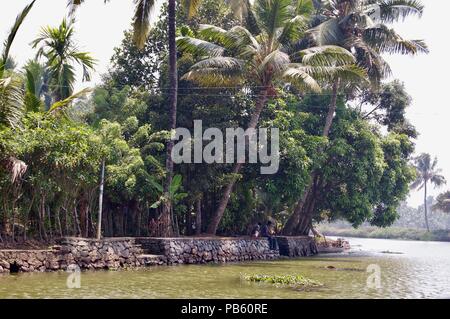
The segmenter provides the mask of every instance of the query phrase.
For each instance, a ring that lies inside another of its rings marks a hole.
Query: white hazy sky
[[[414,57],[389,56],[387,59],[391,65],[395,77],[404,82],[409,93],[413,98],[413,104],[408,111],[408,117],[421,134],[417,141],[417,153],[426,152],[438,157],[440,166],[450,185],[450,150],[444,142],[450,130],[445,131],[450,118],[449,100],[446,95],[450,92],[448,77],[450,73],[450,64],[448,60],[449,45],[445,24],[450,8],[450,0],[421,0],[426,8],[422,19],[410,18],[404,23],[395,26],[399,33],[406,38],[415,39],[425,39],[431,50],[431,54]],[[100,79],[100,75],[106,71],[114,48],[120,44],[123,35],[123,31],[129,28],[133,12],[132,0],[115,0],[106,5],[100,0],[89,0],[77,12],[76,37],[81,49],[91,52],[98,61],[97,70],[91,83],[77,83],[78,89],[98,83]],[[19,33],[11,52],[15,60],[21,65],[35,54],[29,45],[39,32],[40,27],[46,25],[56,26],[60,23],[67,11],[67,0],[37,0]],[[3,0],[0,16],[0,41],[5,38],[17,15],[30,0]],[[408,202],[415,207],[422,203],[422,193],[412,192]],[[431,191],[432,196],[438,194],[442,189]]]

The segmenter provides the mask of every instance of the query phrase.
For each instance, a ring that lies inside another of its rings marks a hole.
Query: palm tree
[[[256,0],[253,6],[249,7],[249,12],[253,15],[255,23],[252,30],[257,30],[257,34],[253,35],[249,30],[241,26],[237,26],[227,31],[215,26],[207,25],[201,25],[197,38],[187,37],[180,37],[177,41],[178,46],[182,51],[190,53],[201,58],[182,78],[196,82],[204,86],[234,86],[254,92],[257,97],[254,109],[248,125],[248,129],[255,129],[258,123],[260,115],[268,100],[275,95],[277,86],[281,84],[294,86],[303,90],[321,91],[318,79],[330,79],[338,76],[350,79],[361,79],[365,77],[365,72],[354,64],[355,60],[352,54],[345,49],[335,46],[314,47],[299,51],[294,49],[296,41],[301,38],[307,28],[308,14],[310,6],[305,7],[305,1],[277,0]],[[232,190],[242,166],[239,160],[232,170],[232,177],[224,189],[223,195],[216,211],[207,229],[208,234],[215,234],[229,200]]]
[[[355,53],[359,65],[367,69],[372,83],[376,86],[387,76],[391,75],[391,70],[381,54],[405,54],[414,55],[420,53],[428,53],[428,49],[423,40],[407,40],[398,35],[394,29],[390,28],[388,24],[401,21],[411,15],[422,16],[424,8],[420,1],[414,0],[335,0],[331,1],[322,1],[319,10],[317,20],[322,22],[310,30],[310,36],[317,45],[339,45]]]
[[[411,188],[419,190],[424,189],[424,205],[425,219],[426,227],[428,232],[430,231],[428,219],[427,190],[428,183],[430,183],[436,187],[439,187],[446,183],[445,177],[441,175],[441,169],[437,169],[437,157],[432,162],[430,154],[424,153],[415,158],[414,162],[417,172],[417,177],[415,182],[411,186]]]
[[[42,28],[38,38],[32,42],[33,49],[39,47],[36,57],[38,60],[43,56],[46,60],[46,67],[48,68],[50,76],[50,84],[54,87],[53,94],[54,100],[58,101],[66,99],[73,94],[73,87],[76,80],[75,68],[75,64],[81,65],[83,72],[82,81],[90,81],[90,71],[94,69],[95,61],[89,53],[78,51],[73,39],[74,35],[74,30],[71,24],[67,23],[65,18],[59,27],[54,28],[49,26]]]
[[[377,89],[381,80],[390,75],[391,71],[387,62],[383,59],[382,55],[396,53],[414,55],[421,53],[429,53],[426,44],[421,40],[405,40],[392,29],[387,26],[388,23],[397,22],[411,15],[421,16],[423,12],[423,6],[419,1],[413,0],[334,0],[318,2],[318,13],[314,20],[319,21],[318,25],[308,30],[308,38],[317,45],[336,45],[344,48],[354,53],[358,65],[367,71],[373,89]],[[283,230],[285,235],[302,234],[308,234],[312,224],[312,216],[308,216],[303,210],[309,200],[314,181],[318,172],[313,172],[310,179],[311,181],[296,205],[293,212]],[[331,100],[322,135],[324,138],[329,136],[336,108],[337,97],[343,84],[338,77],[333,82]]]

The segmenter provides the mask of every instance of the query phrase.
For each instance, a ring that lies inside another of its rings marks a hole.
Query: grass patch
[[[299,275],[274,275],[252,274],[244,274],[242,276],[243,280],[250,282],[262,283],[273,284],[279,286],[286,286],[298,288],[303,288],[320,287],[324,285],[317,281],[309,279],[303,276]]]

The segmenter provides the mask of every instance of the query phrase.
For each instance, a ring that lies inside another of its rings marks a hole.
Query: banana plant
[[[181,191],[182,181],[182,176],[177,174],[173,177],[172,182],[169,186],[168,190],[165,194],[163,186],[155,181],[151,181],[152,184],[159,194],[159,199],[149,207],[155,209],[161,206],[162,204],[171,203],[174,205],[182,200],[188,196],[188,194]]]

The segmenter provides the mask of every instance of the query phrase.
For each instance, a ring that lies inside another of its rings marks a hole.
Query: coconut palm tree
[[[207,25],[202,25],[196,38],[186,36],[178,38],[177,43],[180,50],[198,56],[201,60],[193,65],[183,79],[196,82],[203,86],[232,86],[252,91],[257,97],[254,108],[248,125],[248,129],[255,129],[258,123],[260,115],[268,100],[276,94],[277,85],[289,85],[294,86],[302,90],[321,91],[320,78],[329,80],[337,76],[349,79],[364,79],[366,75],[364,71],[355,65],[355,59],[350,52],[342,48],[335,46],[314,47],[299,51],[295,49],[295,44],[303,35],[308,25],[308,11],[304,5],[308,1],[274,0],[256,0],[249,10],[255,19],[253,30],[257,30],[257,34],[253,35],[249,30],[241,26],[234,27],[228,31],[215,26]],[[242,166],[239,160],[232,170],[233,176],[225,187],[222,198],[212,219],[207,229],[208,233],[215,234],[229,200],[232,190]]]
[[[437,166],[438,162],[436,157],[432,161],[430,154],[423,153],[414,159],[414,163],[417,171],[417,177],[415,182],[411,186],[411,188],[419,190],[424,189],[424,204],[425,220],[427,231],[430,231],[428,219],[427,194],[428,187],[428,183],[430,183],[436,187],[439,187],[447,183],[446,182],[445,177],[441,175],[441,169],[438,169]]]
[[[420,53],[428,53],[428,48],[423,40],[410,40],[404,39],[393,29],[389,27],[390,23],[402,21],[410,15],[422,16],[424,8],[420,1],[414,0],[334,0],[320,2],[319,11],[316,21],[323,21],[309,31],[311,37],[317,45],[339,45],[350,51],[354,52],[360,66],[366,68],[372,82],[376,87],[382,79],[391,74],[391,70],[381,54],[405,54],[414,55]]]
[[[63,100],[69,97],[73,94],[73,87],[76,80],[75,67],[76,64],[80,65],[83,70],[82,81],[90,81],[90,72],[94,69],[95,61],[89,53],[79,51],[74,41],[74,30],[71,24],[64,19],[59,27],[52,27],[48,26],[41,29],[39,36],[32,43],[33,48],[38,48],[36,59],[45,58],[46,66],[50,75],[50,84],[53,88],[53,97],[55,101]]]
[[[330,1],[318,1],[318,13],[313,21],[318,21],[316,26],[308,31],[308,39],[317,45],[335,45],[340,46],[354,53],[359,67],[366,69],[372,86],[376,90],[383,79],[391,74],[390,66],[383,58],[382,54],[402,54],[415,55],[419,53],[428,53],[428,49],[423,40],[407,40],[398,35],[395,30],[388,27],[388,23],[397,22],[411,15],[422,16],[424,6],[417,0],[332,0]],[[302,234],[308,234],[312,223],[312,217],[304,213],[303,209],[308,201],[317,172],[312,172],[311,177],[311,182],[302,195],[282,232],[287,235]],[[340,79],[336,78],[332,87],[331,100],[322,135],[324,138],[329,136],[336,108],[337,97],[342,87]]]

